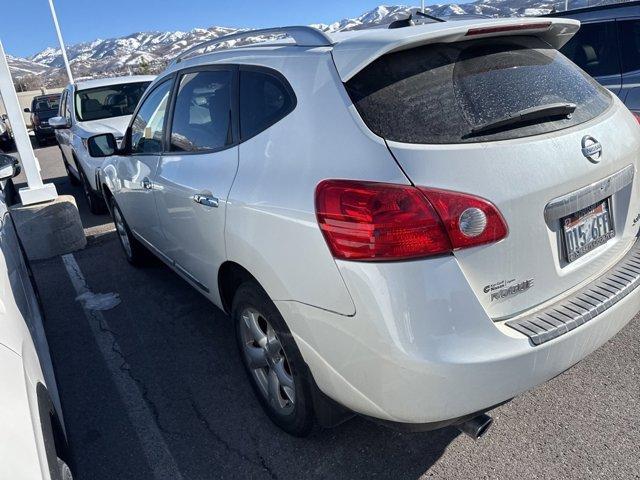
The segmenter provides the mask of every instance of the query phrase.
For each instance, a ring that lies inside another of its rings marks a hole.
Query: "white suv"
[[[356,412],[391,425],[424,429],[456,424],[477,437],[490,422],[481,413],[563,372],[607,341],[632,319],[640,307],[640,270],[638,166],[640,126],[623,104],[557,51],[579,28],[579,22],[563,19],[464,20],[327,35],[305,26],[241,34],[247,36],[287,34],[288,39],[179,58],[148,88],[119,149],[112,135],[97,136],[88,141],[92,156],[110,156],[101,169],[102,190],[109,203],[128,261],[138,265],[150,250],[230,316],[237,326],[237,339],[251,382],[266,412],[281,427],[298,436],[308,432],[315,419],[327,426]]]
[[[104,204],[100,195],[97,195],[96,173],[102,162],[91,158],[87,151],[86,140],[97,133],[112,132],[117,138],[121,139],[136,106],[149,84],[154,80],[155,76],[129,76],[85,81],[67,85],[61,96],[58,116],[49,120],[49,124],[56,129],[56,138],[59,145],[66,170],[72,185],[82,185],[89,208],[92,213],[103,213]]]

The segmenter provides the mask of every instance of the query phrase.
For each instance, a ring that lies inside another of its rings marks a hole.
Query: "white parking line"
[[[155,418],[144,399],[137,383],[127,373],[130,367],[124,360],[121,354],[121,350],[102,312],[88,309],[83,306],[83,310],[96,341],[124,404],[128,415],[139,439],[141,447],[154,474],[154,479],[182,480],[183,478],[158,426]],[[78,296],[85,294],[90,290],[77,262],[72,254],[62,255],[62,259],[72,284]]]

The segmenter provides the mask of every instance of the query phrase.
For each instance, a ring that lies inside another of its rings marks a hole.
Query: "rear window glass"
[[[58,111],[60,96],[44,97],[38,97],[33,100],[32,111],[37,112],[54,110]]]
[[[566,45],[562,47],[561,52],[590,75],[595,77],[620,74],[616,25],[612,20],[604,23],[582,24],[579,30]]]
[[[612,101],[608,92],[556,50],[535,37],[505,37],[448,44],[435,44],[387,55],[377,60],[349,81],[346,86],[354,104],[368,127],[378,135],[392,141],[428,144],[463,143],[517,138],[545,133],[573,126],[589,120],[603,112]],[[479,127],[505,119],[525,110],[560,103],[576,104],[576,109],[570,116],[542,118],[481,133],[472,133]]]
[[[620,28],[620,43],[622,52],[622,61],[623,73],[627,73],[631,72],[640,71],[640,20],[623,21],[619,21],[618,24]]]
[[[77,91],[75,97],[76,114],[79,121],[89,121],[121,116],[132,115],[140,99],[148,86],[151,82],[140,82],[115,85],[113,85],[91,89]]]

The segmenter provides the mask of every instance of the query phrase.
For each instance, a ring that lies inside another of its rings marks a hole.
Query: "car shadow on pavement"
[[[119,366],[137,385],[136,395],[123,396],[117,387],[114,373],[98,347],[103,339],[97,338],[79,304],[60,258],[34,263],[35,276],[41,292],[46,316],[46,328],[55,365],[77,478],[91,480],[136,478],[153,478],[153,460],[148,453],[166,448],[184,479],[237,478],[418,478],[428,471],[459,433],[453,428],[423,433],[399,433],[357,417],[333,429],[316,431],[306,439],[292,438],[271,424],[255,398],[241,364],[230,319],[160,262],[140,269],[130,266],[123,257],[115,233],[101,235],[88,248],[73,254],[91,290],[97,293],[118,293],[121,304],[105,313],[97,335],[108,335],[122,360]],[[141,440],[149,429],[158,429],[165,445],[142,445]],[[147,409],[155,425],[137,423],[136,409]]]

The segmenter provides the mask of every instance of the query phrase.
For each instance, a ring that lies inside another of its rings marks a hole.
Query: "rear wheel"
[[[106,210],[106,206],[103,200],[95,193],[91,187],[89,182],[83,172],[80,173],[83,192],[89,209],[92,214],[103,214]]]
[[[112,213],[117,235],[128,262],[135,266],[142,266],[147,264],[151,256],[150,252],[134,237],[119,207],[112,196],[110,200]]]
[[[280,428],[295,436],[307,436],[311,431],[315,422],[312,404],[310,374],[290,332],[278,310],[262,288],[251,281],[240,285],[234,297],[232,313],[236,328],[236,334],[242,360],[255,393],[268,416]]]

